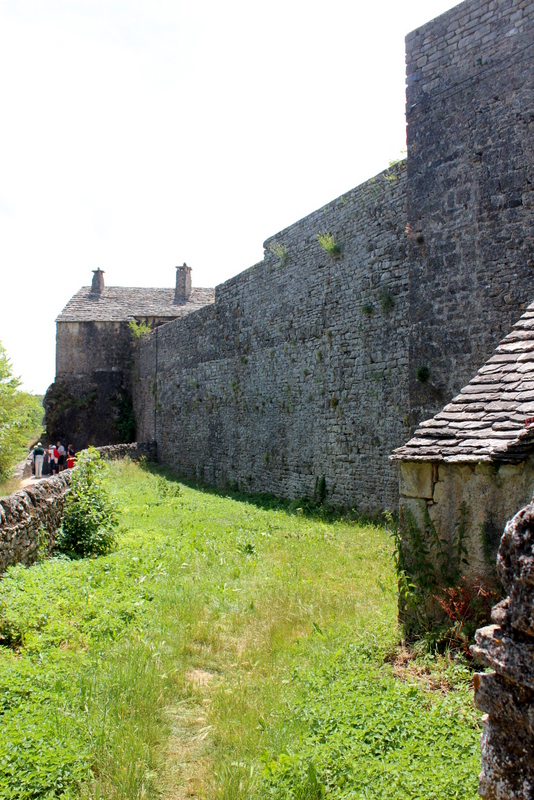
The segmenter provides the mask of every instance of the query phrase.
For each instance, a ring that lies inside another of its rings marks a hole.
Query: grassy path
[[[113,486],[121,507],[122,526],[119,549],[108,557],[83,561],[52,560],[28,569],[12,569],[0,585],[0,796],[7,798],[168,798],[311,800],[318,798],[476,798],[479,725],[462,668],[449,668],[449,678],[458,688],[446,694],[425,691],[415,680],[400,682],[387,662],[397,643],[395,584],[389,540],[384,529],[341,520],[329,522],[194,490],[125,462],[113,467]]]

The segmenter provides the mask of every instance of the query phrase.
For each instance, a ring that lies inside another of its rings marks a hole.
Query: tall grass
[[[445,697],[427,694],[416,682],[400,683],[384,660],[397,642],[395,579],[389,536],[382,527],[340,519],[315,519],[292,507],[198,490],[124,461],[113,468],[113,490],[121,508],[122,526],[118,550],[105,557],[76,561],[61,559],[9,571],[0,586],[0,689],[2,693],[0,740],[0,796],[7,798],[104,798],[112,800],[155,797],[252,798],[381,797],[395,785],[394,797],[475,797],[478,762],[478,723],[464,684]]]

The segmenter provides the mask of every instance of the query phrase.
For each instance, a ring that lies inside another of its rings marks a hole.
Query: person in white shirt
[[[42,473],[45,451],[42,446],[41,442],[38,442],[33,451],[34,468],[35,472],[35,478],[42,478]]]
[[[64,471],[65,467],[65,461],[66,451],[62,444],[59,442],[57,443],[58,461],[58,472]]]

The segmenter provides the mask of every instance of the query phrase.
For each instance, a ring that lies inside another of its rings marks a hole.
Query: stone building
[[[159,322],[177,316],[142,339],[133,352],[126,319],[151,317],[146,310],[121,307],[120,315],[105,320],[105,347],[95,351],[96,326],[84,345],[77,326],[99,325],[86,289],[78,307],[74,298],[58,320],[58,351],[67,352],[74,338],[82,367],[58,357],[58,390],[48,396],[49,419],[54,420],[54,404],[63,411],[57,419],[73,414],[79,432],[97,427],[97,441],[117,441],[125,419],[140,441],[157,440],[158,458],[179,472],[216,484],[291,497],[310,495],[324,477],[328,501],[370,511],[398,505],[397,465],[388,461],[389,453],[408,439],[420,421],[437,413],[482,366],[531,300],[534,259],[534,5],[524,0],[468,0],[406,36],[407,158],[266,240],[264,260],[216,288],[214,296],[186,315],[167,315],[172,299],[153,315]],[[110,414],[114,426],[101,430],[101,419]],[[73,333],[59,330],[68,321]]]
[[[431,523],[440,539],[452,545],[462,525],[468,563],[462,569],[470,577],[483,577],[494,565],[497,548],[507,520],[520,508],[532,500],[534,488],[534,302],[501,342],[491,357],[456,397],[431,419],[421,423],[408,443],[395,451],[391,458],[398,463],[401,519],[408,511],[426,536]]]
[[[45,402],[47,433],[52,440],[70,441],[77,449],[90,445],[102,445],[133,441],[135,437],[135,423],[132,407],[132,361],[136,338],[130,326],[132,322],[155,328],[174,319],[185,316],[214,301],[213,289],[191,288],[191,268],[185,264],[176,268],[176,288],[143,288],[105,287],[103,270],[94,270],[91,286],[83,287],[68,303],[56,320],[56,379],[47,391]]]

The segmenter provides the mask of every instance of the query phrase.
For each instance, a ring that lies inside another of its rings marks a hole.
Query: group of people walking
[[[75,451],[70,443],[66,449],[59,441],[56,445],[50,444],[48,448],[44,447],[41,442],[38,442],[31,452],[33,459],[35,478],[41,478],[43,474],[43,465],[48,464],[48,472],[52,475],[57,474],[67,468],[73,467],[75,462]]]

